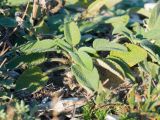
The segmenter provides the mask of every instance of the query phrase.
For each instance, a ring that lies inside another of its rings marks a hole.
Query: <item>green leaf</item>
[[[16,27],[17,23],[16,20],[8,17],[0,17],[0,25],[4,26],[5,27]]]
[[[28,42],[28,43],[23,45],[19,47],[20,51],[21,51],[27,54],[39,52],[39,53],[42,52],[53,51],[56,49],[54,48],[56,45],[56,40],[44,40],[40,41],[36,40],[38,41],[34,41]]]
[[[144,37],[149,39],[152,40],[160,40],[160,28],[155,28],[153,29],[152,29],[148,31],[143,33]]]
[[[39,90],[44,87],[44,84],[45,86],[48,80],[48,76],[45,76],[41,69],[38,67],[33,67],[31,68],[30,68],[23,72],[21,76],[16,80],[16,88],[15,86],[16,91],[26,88],[28,88],[26,89],[30,92],[33,92]]]
[[[83,63],[87,69],[92,70],[93,68],[93,63],[92,59],[88,54],[84,52],[78,51],[77,53]]]
[[[147,58],[147,52],[142,48],[136,45],[132,44],[126,44],[127,49],[128,47],[128,52],[118,51],[111,51],[110,55],[121,59],[125,62],[131,67],[142,61]]]
[[[139,44],[146,50],[147,50],[150,56],[154,62],[156,62],[160,63],[159,61],[160,59],[160,53],[159,49],[160,51],[160,47],[154,44],[149,41],[145,40],[144,40]]]
[[[72,59],[74,62],[75,63],[81,66],[83,66],[88,69],[91,70],[93,69],[93,63],[92,59],[87,53],[78,51],[76,53],[72,52],[69,52],[69,54],[70,54]]]
[[[11,69],[16,68],[16,67],[26,63],[26,64],[31,65],[37,65],[42,63],[46,61],[47,59],[46,57],[45,59],[45,54],[43,53],[33,53],[31,54],[25,55],[21,55],[13,58],[10,60],[6,66],[7,68]]]
[[[160,66],[154,63],[150,62],[148,62],[148,64],[150,75],[152,75],[153,78],[158,78],[158,76],[160,73]]]
[[[125,26],[128,24],[130,17],[129,19],[129,15],[124,15],[122,16],[118,16],[110,18],[105,21],[105,23],[109,23],[112,24],[113,28],[114,27],[112,34],[118,34],[116,33],[121,34],[124,32],[131,34],[133,33]]]
[[[130,9],[130,13],[137,13],[141,15],[145,16],[149,18],[151,14],[149,11],[143,8],[138,8],[140,7],[136,8],[135,7]]]
[[[79,29],[77,25],[74,21],[69,22],[65,23],[64,28],[64,33],[66,40],[70,45],[75,46],[80,42],[81,36]]]
[[[127,95],[127,100],[131,108],[134,109],[134,107],[136,104],[135,98],[136,94],[135,93],[137,85],[136,83],[130,90]]]
[[[109,89],[113,89],[118,87],[120,84],[124,83],[125,79],[125,78],[122,68],[121,69],[120,65],[117,64],[110,61],[106,59],[105,61],[100,60],[102,59],[97,59],[97,68],[99,72],[100,78],[100,80],[105,82],[107,81],[106,85],[105,83],[105,88]],[[119,66],[119,68],[116,67]]]
[[[128,15],[124,15],[122,16],[118,16],[110,18],[105,21],[105,23],[109,23],[113,25],[115,28],[117,25],[121,25],[126,26],[128,24],[129,20],[130,19]]]
[[[118,43],[110,42],[109,40],[103,39],[98,39],[94,40],[93,44],[93,48],[98,51],[127,51],[127,48],[124,46]]]
[[[106,0],[105,4],[108,8],[112,8],[113,7],[117,4],[121,2],[123,0],[113,0],[115,1],[111,0]]]
[[[96,104],[100,104],[105,102],[106,98],[110,96],[108,95],[111,95],[111,93],[109,89],[105,90],[99,92],[98,90],[98,95],[96,97]],[[100,86],[104,89],[102,83]],[[100,88],[100,87],[99,86],[99,88]],[[106,89],[106,88],[105,87],[105,89]]]
[[[72,52],[73,50],[72,46],[62,39],[61,41],[61,39],[57,41],[57,45],[61,48],[68,52]]]
[[[118,66],[116,66],[111,62],[107,60],[103,61],[99,59],[97,59],[97,61],[98,65],[102,67],[103,68],[104,68],[109,71],[122,80],[124,80],[124,73],[120,71],[117,67]],[[108,74],[109,74],[109,73],[108,72]]]
[[[121,34],[128,33],[130,36],[132,33],[126,26],[122,25],[116,25],[113,30],[112,33],[113,34]]]
[[[154,8],[151,13],[151,16],[150,16],[148,25],[150,29],[154,28],[154,27],[158,27],[159,29],[160,25],[159,22],[160,24],[159,20],[160,22],[160,2],[158,2],[156,6]],[[157,25],[158,25],[159,26],[157,26]]]
[[[81,66],[85,66],[85,65],[77,53],[76,51],[76,53],[72,52],[69,52],[70,55],[74,63],[75,63]]]
[[[134,77],[132,72],[128,65],[120,59],[118,58],[109,56],[108,58],[107,56],[107,60],[114,64],[115,67],[122,73],[124,74],[122,75],[126,76],[124,77],[132,81],[133,82],[135,82],[135,77]]]
[[[160,81],[155,88],[153,90],[152,95],[155,96],[153,95],[158,95],[160,91]]]
[[[19,5],[27,3],[29,0],[7,0],[8,3],[12,5],[19,6]]]
[[[41,35],[52,33],[51,30],[44,20],[42,20],[38,25],[34,27],[37,34],[43,34]]]
[[[83,13],[83,17],[86,18],[93,17],[97,15],[99,11],[105,4],[105,0],[95,0],[94,2],[89,5],[87,10],[84,12]]]
[[[81,86],[83,87],[89,92],[97,91],[99,86],[99,81],[100,83],[99,79],[99,75],[98,72],[96,68],[92,68],[94,69],[92,70],[91,71],[87,69],[82,66],[76,65],[72,65],[71,69],[72,71],[72,72],[76,78],[76,79]]]
[[[82,34],[83,33],[87,33],[88,32],[93,31],[97,28],[98,28],[99,25],[103,24],[106,19],[108,19],[108,17],[106,16],[97,16],[95,17],[94,17],[92,21],[80,21],[79,24],[79,28]]]
[[[97,52],[94,48],[90,47],[81,47],[77,50],[83,52],[88,52],[86,53],[92,54],[96,56],[98,56]]]

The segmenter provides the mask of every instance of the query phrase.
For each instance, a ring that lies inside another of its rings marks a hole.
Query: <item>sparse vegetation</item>
[[[15,0],[1,0],[0,5],[0,120],[43,120],[72,119],[97,120],[108,120],[110,116],[118,120],[159,120],[160,118],[160,36],[160,1],[152,0],[153,1],[145,0]]]

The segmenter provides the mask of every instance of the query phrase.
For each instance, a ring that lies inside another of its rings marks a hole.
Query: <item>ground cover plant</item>
[[[0,120],[69,120],[109,120],[113,119],[118,120],[159,120],[160,118],[160,36],[160,1],[148,0],[15,0],[1,0],[0,3]]]

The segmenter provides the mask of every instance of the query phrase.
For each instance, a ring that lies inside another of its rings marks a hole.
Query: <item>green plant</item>
[[[114,2],[111,0],[85,0],[81,1],[79,0],[73,1],[67,0],[45,1],[34,4],[25,0],[21,1],[8,0],[0,3],[2,10],[0,8],[0,97],[0,109],[0,115],[1,119],[7,119],[9,107],[14,115],[13,119],[34,119],[46,117],[50,118],[50,114],[53,114],[50,109],[42,112],[42,114],[35,108],[41,104],[45,104],[46,101],[54,98],[52,92],[50,96],[45,94],[42,98],[35,98],[35,94],[46,88],[49,91],[47,86],[51,84],[59,88],[66,88],[68,94],[60,95],[59,99],[64,97],[83,97],[87,99],[87,104],[82,108],[83,118],[87,120],[94,119],[103,120],[107,114],[114,114],[120,117],[120,119],[138,119],[142,117],[149,119],[153,117],[159,119],[160,108],[159,107],[160,103],[159,99],[160,83],[159,79],[160,67],[160,31],[159,26],[160,16],[160,1],[150,12],[141,7],[147,2],[142,0],[138,5],[136,1],[132,1],[133,5],[129,7],[128,1],[116,0]],[[56,14],[50,11],[56,8]],[[79,94],[75,92],[80,90]],[[29,95],[30,100],[27,99]],[[22,99],[25,101],[20,101]]]

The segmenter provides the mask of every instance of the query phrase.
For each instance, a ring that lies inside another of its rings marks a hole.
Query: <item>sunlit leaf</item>
[[[160,22],[160,2],[158,2],[156,6],[154,8],[151,13],[151,16],[150,16],[148,25],[150,29],[154,28],[154,27],[158,27],[160,24],[158,24],[157,23],[157,22],[160,23],[159,20]],[[157,25],[158,25],[158,26],[156,26]]]
[[[160,28],[155,28],[153,29],[152,29],[148,31],[143,34],[145,38],[148,38],[150,40],[160,40]]]
[[[98,51],[127,51],[127,48],[125,46],[118,43],[110,42],[109,40],[103,39],[98,39],[94,40],[93,44],[93,48]]]
[[[93,69],[93,63],[92,59],[88,54],[84,52],[79,51],[75,53],[71,52],[68,53],[70,54],[72,59],[74,62],[75,63],[88,69],[91,70]]]
[[[152,59],[154,61],[159,63],[160,57],[160,50],[159,52],[160,47],[150,42],[150,41],[145,40],[140,43],[140,44],[144,49],[148,51],[148,53]]]
[[[80,42],[81,36],[79,29],[77,25],[74,21],[69,22],[65,23],[64,28],[64,33],[66,40],[70,45],[75,46]]]
[[[28,42],[28,43],[23,45],[19,47],[20,51],[21,51],[28,54],[31,53],[40,52],[53,51],[56,44],[56,40],[44,40],[40,41],[34,41]]]
[[[128,24],[129,20],[130,19],[128,15],[124,15],[122,16],[118,16],[110,18],[105,21],[105,23],[111,23],[115,28],[118,24],[119,25],[123,26],[122,25],[124,26]]]
[[[94,69],[93,68],[93,63],[92,59],[88,54],[84,52],[78,51],[77,53],[83,63],[84,63],[85,67],[89,69],[90,70]]]
[[[121,2],[123,0],[106,0],[105,4],[108,8],[112,8],[113,7],[117,4]]]
[[[92,4],[90,4],[88,8],[84,13],[83,11],[83,16],[84,18],[93,17],[97,15],[100,10],[101,7],[105,5],[105,0],[95,0]]]
[[[23,4],[27,3],[29,0],[7,0],[7,1],[9,4],[17,6]]]
[[[77,50],[83,52],[88,52],[86,53],[92,54],[97,56],[97,53],[95,49],[91,47],[81,47]]]
[[[96,68],[92,68],[94,69],[90,71],[91,70],[88,70],[82,66],[76,65],[72,65],[71,70],[72,68],[72,73],[75,75],[76,79],[80,85],[86,89],[87,91],[91,92],[96,91],[98,90],[99,82],[100,82],[99,80],[99,76],[98,72]]]
[[[131,67],[142,61],[147,58],[147,52],[142,48],[136,45],[132,44],[126,44],[127,49],[128,47],[128,52],[116,51],[111,51],[110,55],[116,57],[120,58],[121,59],[125,62]]]

